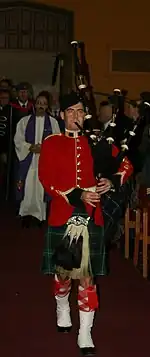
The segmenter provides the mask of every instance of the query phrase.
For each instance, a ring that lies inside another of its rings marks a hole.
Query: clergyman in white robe
[[[22,217],[27,216],[32,216],[36,218],[40,221],[46,220],[46,202],[44,202],[44,190],[39,180],[38,175],[38,170],[39,154],[33,154],[31,164],[28,171],[25,183],[24,193],[24,197],[20,205],[19,215]],[[31,145],[25,141],[25,134],[27,125],[31,115],[24,117],[18,122],[16,132],[14,139],[16,153],[19,161],[23,160],[28,156]],[[36,116],[35,125],[35,144],[41,144],[42,142],[44,128],[45,116]],[[50,116],[49,117],[50,123],[51,121],[52,134],[60,133],[59,124],[58,126],[57,120]]]

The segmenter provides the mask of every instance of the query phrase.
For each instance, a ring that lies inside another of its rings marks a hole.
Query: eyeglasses
[[[84,110],[82,109],[77,109],[77,110],[69,108],[69,109],[66,110],[68,114],[68,115],[73,116],[77,113],[77,115],[81,116],[82,115],[84,114]]]

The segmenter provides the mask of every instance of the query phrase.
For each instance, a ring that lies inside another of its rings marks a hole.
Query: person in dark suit
[[[122,112],[118,111],[115,122],[117,124],[116,125],[113,130],[113,137],[115,141],[115,143],[120,149],[120,144],[121,142],[124,138],[125,133],[131,128],[132,124],[132,120],[124,114]],[[101,129],[105,134],[106,137],[110,135],[110,127],[109,125],[112,119],[113,109],[112,104],[108,101],[102,101],[100,104],[99,111],[99,115],[98,119],[100,131]]]
[[[11,103],[11,105],[13,109],[13,121],[17,124],[20,120],[21,118],[29,115],[33,113],[34,111],[34,103],[29,98],[29,88],[27,84],[23,82],[16,87],[17,93],[17,99],[13,100]]]
[[[115,145],[120,149],[122,143],[124,139],[129,137],[129,131],[133,129],[133,127],[138,119],[140,115],[137,101],[133,101],[129,106],[128,111],[128,116],[122,111],[118,111],[115,122],[116,124],[111,133],[111,136],[113,136]],[[134,173],[140,172],[142,163],[141,162],[141,156],[138,148],[141,142],[143,133],[147,120],[147,113],[140,122],[136,130],[136,135],[132,139],[130,143],[129,151],[127,152],[127,156],[132,163],[134,167]],[[104,101],[100,103],[99,116],[98,120],[99,122],[99,126],[100,130],[102,130],[106,137],[110,136],[110,128],[109,123],[111,122],[112,114],[112,106],[108,101]]]
[[[13,169],[12,171],[13,161],[13,139],[15,132],[14,121],[13,123],[12,116],[12,108],[10,104],[10,92],[8,89],[0,88],[0,167],[1,189],[1,200],[3,199],[7,200],[10,198],[12,189],[12,175]]]

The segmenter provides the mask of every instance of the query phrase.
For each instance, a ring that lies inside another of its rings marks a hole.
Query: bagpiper
[[[77,93],[73,92],[62,97],[61,110],[61,116],[65,123],[65,134],[52,135],[46,138],[43,143],[40,155],[39,164],[39,178],[45,190],[51,197],[51,204],[48,219],[48,228],[46,236],[43,254],[42,269],[43,273],[49,275],[54,274],[54,293],[56,301],[57,328],[59,332],[70,332],[72,325],[70,310],[69,297],[71,289],[71,282],[73,278],[79,280],[77,300],[78,304],[80,325],[78,333],[77,343],[81,351],[84,356],[91,356],[96,353],[95,346],[92,338],[91,331],[93,326],[94,316],[99,304],[96,286],[94,282],[96,277],[107,273],[103,223],[103,216],[101,208],[100,197],[102,193],[110,190],[112,186],[111,180],[102,177],[98,184],[95,177],[93,167],[93,158],[87,137],[77,128],[76,121],[82,128],[84,123],[85,113],[84,104]],[[119,168],[120,182],[123,183],[128,178],[132,171],[132,166],[127,161]]]

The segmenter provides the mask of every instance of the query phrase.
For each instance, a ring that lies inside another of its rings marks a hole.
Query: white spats
[[[94,345],[91,334],[91,329],[93,325],[94,316],[95,312],[94,311],[86,312],[79,310],[80,326],[78,337],[78,338],[77,342],[80,349],[85,348],[94,348]]]
[[[70,314],[69,297],[70,292],[71,288],[71,282],[70,280],[64,281],[59,281],[59,278],[58,280],[57,275],[55,275],[55,294],[56,304],[57,322],[57,326],[62,327],[70,327],[72,326]]]
[[[78,337],[78,346],[82,349],[82,353],[85,355],[86,352],[89,356],[89,352],[90,353],[94,354],[94,350],[86,350],[89,349],[94,349],[94,346],[91,334],[91,328],[93,327],[93,323],[95,311],[98,307],[98,300],[97,296],[96,287],[95,285],[92,285],[86,288],[84,288],[80,285],[79,284],[78,293],[78,303],[79,311],[80,325]]]
[[[69,299],[69,292],[65,297],[55,296],[56,300],[56,305],[57,305],[56,309],[57,315],[57,326],[62,327],[71,327],[72,325],[70,314],[70,309],[69,302],[68,297]]]

